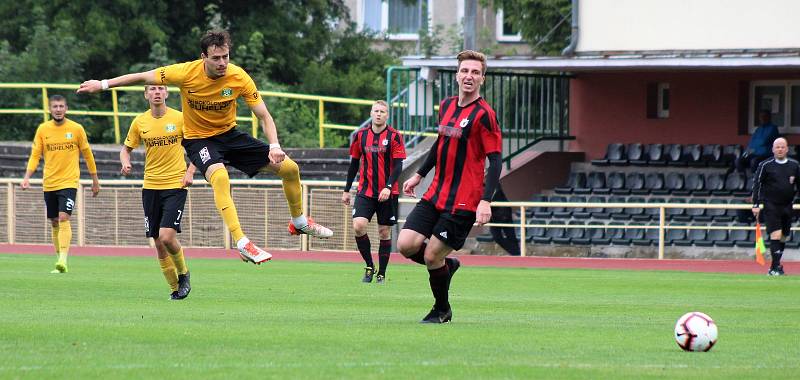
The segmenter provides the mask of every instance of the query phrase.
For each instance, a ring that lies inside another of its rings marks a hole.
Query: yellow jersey
[[[249,106],[257,104],[262,101],[253,80],[243,69],[233,64],[228,64],[225,76],[215,79],[209,78],[205,73],[203,59],[161,67],[155,71],[155,83],[162,85],[175,85],[181,87],[182,109],[184,116],[184,138],[193,139],[215,136],[230,130],[236,126],[236,99],[241,96]]]
[[[133,149],[143,143],[145,147],[145,163],[143,188],[159,190],[182,188],[182,179],[185,174],[187,167],[184,157],[184,150],[181,144],[184,123],[182,113],[167,106],[167,112],[161,117],[155,118],[149,110],[137,116],[131,124],[124,145]]]
[[[44,157],[43,186],[43,191],[54,191],[69,188],[77,188],[79,184],[80,171],[79,166],[79,151],[83,156],[86,162],[89,173],[93,174],[97,172],[95,161],[84,128],[80,124],[65,118],[63,125],[56,125],[55,121],[51,120],[40,124],[35,134],[27,167],[28,171],[35,172],[38,166],[40,158]]]

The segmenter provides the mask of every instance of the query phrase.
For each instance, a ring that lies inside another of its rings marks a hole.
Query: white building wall
[[[800,48],[800,1],[795,0],[581,0],[579,12],[579,24],[580,32],[577,52],[601,51],[693,50],[720,49],[761,49]]]

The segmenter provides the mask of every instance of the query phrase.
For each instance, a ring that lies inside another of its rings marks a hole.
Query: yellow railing
[[[231,182],[234,200],[239,206],[241,223],[248,236],[272,249],[344,251],[355,251],[350,208],[341,204],[341,191],[344,181],[303,181],[303,198],[304,212],[332,229],[335,237],[324,240],[289,237],[285,226],[290,218],[280,180],[233,180]],[[512,223],[491,223],[486,226],[520,228],[520,249],[523,257],[529,253],[526,228],[580,228],[657,229],[659,233],[657,258],[664,259],[665,231],[672,229],[701,229],[748,230],[754,227],[729,225],[670,225],[665,210],[674,208],[693,209],[751,209],[750,204],[644,203],[572,203],[550,202],[492,202],[493,207],[512,207],[520,210],[520,220]],[[102,191],[97,198],[91,197],[90,180],[82,180],[77,195],[73,226],[77,245],[141,246],[149,244],[140,228],[143,215],[141,205],[141,180],[101,180]],[[19,188],[20,178],[0,178],[0,213],[7,216],[0,219],[0,243],[47,244],[51,236],[41,196],[41,179],[32,180],[33,189],[24,192]],[[231,247],[230,236],[215,208],[211,189],[205,181],[199,180],[189,190],[183,218],[181,240],[188,247]],[[654,208],[659,210],[658,219],[648,224],[636,225],[612,224],[605,225],[581,224],[547,224],[531,223],[526,217],[526,210],[532,207],[607,208]],[[374,219],[368,228],[368,233],[377,236],[377,226]],[[402,197],[401,203],[415,203],[419,199]],[[404,218],[398,218],[400,225],[406,222]]]
[[[320,148],[324,148],[324,129],[353,130],[357,129],[359,125],[346,125],[327,122],[325,117],[326,103],[332,103],[371,106],[375,100],[334,97],[270,91],[258,91],[264,97],[291,99],[305,101],[313,101],[318,103],[318,116],[319,144]],[[48,103],[48,90],[52,89],[71,90],[77,90],[80,85],[74,84],[20,83],[0,83],[0,89],[36,89],[41,90],[42,100],[42,107],[33,109],[9,108],[0,108],[0,114],[42,114],[43,121],[47,121],[49,116]],[[119,112],[118,92],[142,92],[142,86],[127,86],[110,89],[112,100],[111,111],[105,110],[82,110],[70,109],[69,113],[74,115],[97,116],[113,117],[115,143],[121,143],[120,117],[136,117],[140,112]],[[253,136],[258,136],[258,127],[257,118],[251,112],[251,116],[237,116],[237,120],[251,123]],[[179,93],[179,88],[171,87],[168,91]]]

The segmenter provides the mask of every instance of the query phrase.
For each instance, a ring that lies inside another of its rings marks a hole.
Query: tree
[[[505,17],[513,26],[519,29],[521,34],[525,40],[529,41],[533,53],[539,55],[560,55],[561,51],[568,45],[571,31],[570,17],[571,13],[571,0],[491,0],[491,4],[495,10],[502,9]],[[490,0],[481,0],[482,6],[489,6]]]

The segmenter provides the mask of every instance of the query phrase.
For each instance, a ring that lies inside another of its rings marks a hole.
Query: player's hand
[[[22,190],[26,190],[30,188],[30,182],[28,178],[24,178],[20,186]]]
[[[285,152],[280,148],[274,148],[269,150],[268,157],[271,162],[277,164],[281,163],[285,158],[286,156]]]
[[[387,200],[388,200],[391,195],[391,190],[388,188],[383,188],[379,194],[378,199],[379,202],[383,202]]]
[[[483,200],[481,200],[478,205],[476,211],[476,223],[479,225],[483,225],[489,222],[491,215],[491,211],[490,202]]]
[[[128,176],[130,173],[132,169],[132,166],[130,162],[126,163],[122,163],[121,169],[120,171],[121,175],[126,176]]]
[[[753,209],[752,207],[752,213],[757,219],[760,213],[760,208],[756,207],[754,207]]]
[[[403,193],[407,196],[411,197],[416,198],[414,191],[415,187],[419,184],[422,178],[419,174],[415,174],[410,178],[404,182],[403,187]]]
[[[82,83],[79,88],[76,92],[79,94],[88,93],[94,93],[102,91],[102,86],[101,81],[97,80],[89,80]]]
[[[351,201],[351,196],[349,192],[343,192],[341,199],[342,203],[349,206]]]
[[[182,179],[182,187],[188,187],[192,185],[193,183],[193,173],[191,173],[187,172]]]
[[[91,187],[92,191],[93,197],[97,197],[97,196],[100,191],[100,185],[98,180],[96,179],[94,179]]]

